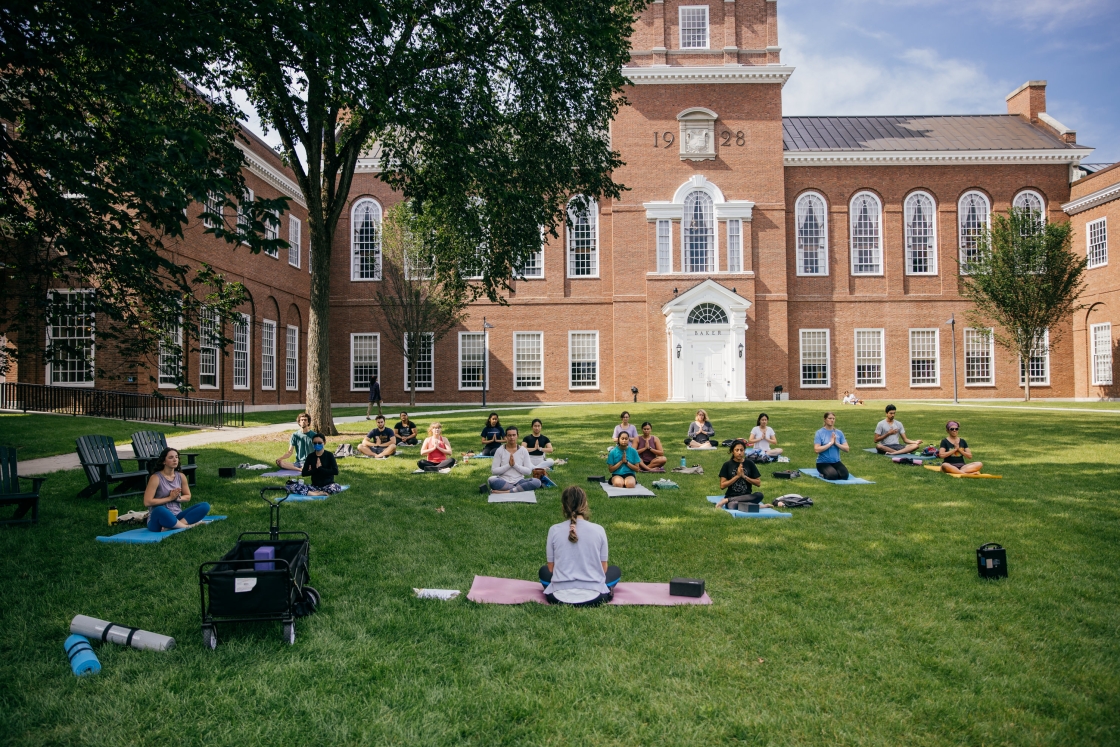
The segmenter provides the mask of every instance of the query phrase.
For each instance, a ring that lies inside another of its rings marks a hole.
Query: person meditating
[[[884,454],[895,456],[911,453],[919,448],[923,441],[909,439],[901,422],[896,420],[896,408],[892,403],[885,407],[885,419],[880,421],[875,428],[874,440],[877,451]]]
[[[664,466],[667,462],[662,445],[658,437],[652,435],[652,425],[648,421],[641,424],[642,434],[635,440],[635,449],[639,457],[638,470],[644,472],[664,472]]]
[[[848,480],[849,472],[840,460],[840,452],[849,452],[850,448],[842,431],[835,428],[835,413],[827,412],[824,417],[824,426],[816,432],[814,439],[814,450],[817,454],[816,468],[821,477],[827,480],[840,481]]]
[[[534,465],[541,468],[550,469],[554,466],[555,460],[546,457],[553,452],[553,447],[549,438],[541,433],[543,425],[541,419],[533,419],[531,426],[531,433],[523,437],[523,442]]]
[[[611,474],[610,483],[614,487],[632,488],[636,486],[635,470],[640,470],[639,464],[641,460],[637,452],[630,444],[629,434],[623,430],[618,437],[618,444],[610,449],[607,457],[608,467]]]
[[[545,597],[549,604],[563,604],[585,607],[597,606],[613,600],[613,591],[622,574],[618,566],[608,565],[608,545],[606,533],[602,526],[589,521],[590,511],[585,491],[576,485],[565,489],[562,494],[562,509],[566,520],[549,528],[546,543],[546,564],[540,568],[539,579],[544,588]]]
[[[767,413],[762,413],[757,417],[756,426],[752,430],[747,441],[747,448],[756,450],[766,457],[775,457],[783,453],[783,449],[777,447],[777,440],[774,430],[768,425],[769,421]]]
[[[375,419],[376,427],[365,436],[357,450],[364,455],[383,460],[396,452],[396,437],[394,431],[385,426],[385,417],[380,414]]]
[[[518,442],[518,430],[514,425],[506,428],[504,445],[499,447],[493,457],[491,470],[492,474],[487,483],[491,493],[512,493],[532,491],[540,488],[542,483],[539,479],[533,477],[535,466],[532,462],[527,449]]]
[[[701,448],[715,448],[711,441],[715,434],[714,428],[708,420],[707,412],[703,409],[699,409],[696,414],[695,420],[690,424],[687,436],[684,442],[687,447],[696,449]]]
[[[335,494],[342,491],[342,486],[337,483],[334,478],[340,473],[335,456],[330,452],[325,450],[325,437],[317,433],[313,440],[313,453],[305,460],[301,475],[311,478],[311,485],[290,481],[286,486],[290,493],[318,496]]]
[[[416,425],[410,421],[407,412],[400,412],[400,420],[394,427],[397,438],[397,443],[402,446],[415,446],[418,442]]]
[[[747,443],[737,438],[732,444],[729,451],[731,457],[722,467],[719,474],[720,489],[726,491],[724,498],[717,503],[717,507],[726,507],[732,510],[747,511],[747,504],[762,504],[764,494],[755,490],[761,487],[761,476],[755,463],[746,459]]]
[[[417,462],[418,468],[427,472],[436,471],[447,473],[456,463],[452,455],[452,450],[448,439],[443,436],[441,423],[433,422],[428,429],[428,436],[424,441],[420,451],[422,459]]]
[[[956,421],[949,421],[946,425],[947,437],[942,439],[937,455],[943,460],[941,470],[948,473],[968,474],[979,473],[983,466],[983,462],[969,462],[973,457],[971,450],[965,440],[959,436],[960,424]]]
[[[180,458],[178,450],[166,447],[160,454],[154,465],[155,471],[148,480],[143,497],[143,505],[149,509],[147,528],[151,531],[156,532],[193,526],[198,523],[208,514],[210,507],[208,503],[200,502],[192,505],[184,510],[181,504],[190,501],[192,497],[188,483],[179,470]]]
[[[630,413],[624,410],[621,414],[621,423],[614,428],[612,439],[617,445],[620,434],[624,432],[629,435],[631,442],[637,438],[637,430],[634,425],[630,423]]]
[[[505,431],[500,424],[499,416],[495,411],[489,414],[486,426],[481,431],[481,439],[483,447],[479,455],[483,456],[492,457],[502,444],[505,439]]]
[[[842,399],[842,404],[855,405],[862,405],[864,404],[863,400],[859,399],[855,394],[846,391]]]
[[[311,429],[311,419],[307,412],[301,412],[297,417],[298,430],[291,435],[289,442],[289,448],[282,457],[275,460],[275,464],[282,470],[300,471],[303,466],[303,462],[313,449],[312,444],[312,437],[316,434]],[[286,461],[295,453],[295,460],[291,462]]]

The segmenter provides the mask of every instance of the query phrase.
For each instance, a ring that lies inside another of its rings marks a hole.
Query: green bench
[[[144,431],[132,433],[132,446],[140,467],[154,472],[155,461],[167,446],[165,434],[155,431]],[[196,485],[196,459],[199,454],[180,451],[180,471],[187,477],[188,485],[192,486]],[[181,464],[185,456],[188,464]]]
[[[0,447],[0,506],[16,505],[17,509],[12,519],[0,520],[0,524],[30,523],[38,524],[39,496],[42,483],[47,479],[43,477],[20,478],[18,474],[16,448]],[[32,487],[30,492],[21,491],[20,479],[32,481]],[[30,510],[31,518],[24,518]]]
[[[112,439],[106,436],[95,435],[77,437],[76,447],[80,462],[89,482],[88,486],[78,493],[78,498],[84,498],[100,492],[102,500],[143,494],[150,473],[145,469],[126,472],[123,468]],[[114,485],[112,492],[109,488]]]

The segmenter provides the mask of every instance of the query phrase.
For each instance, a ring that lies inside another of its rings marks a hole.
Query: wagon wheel
[[[315,612],[321,602],[321,596],[313,587],[307,586],[303,586],[303,598],[309,614]]]
[[[216,630],[213,626],[207,625],[202,626],[202,633],[204,646],[211,650],[215,650],[218,643],[218,639],[216,634]]]
[[[285,623],[283,627],[283,639],[290,645],[294,645],[296,635],[294,622],[289,623]]]

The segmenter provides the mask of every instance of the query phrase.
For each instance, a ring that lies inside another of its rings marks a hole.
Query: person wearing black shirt
[[[528,451],[530,458],[534,465],[550,470],[555,464],[554,460],[547,458],[547,454],[552,453],[553,447],[549,438],[541,433],[542,423],[540,419],[533,419],[532,424],[532,431],[521,440]]]
[[[339,473],[337,462],[333,454],[325,450],[325,440],[322,435],[316,434],[313,439],[314,449],[304,462],[301,475],[311,478],[311,486],[300,483],[289,482],[287,487],[290,492],[306,495],[322,496],[341,492],[342,486],[336,483],[334,479]]]
[[[966,462],[972,459],[972,453],[966,441],[959,436],[960,424],[956,421],[949,421],[946,425],[948,437],[941,440],[938,456],[943,460],[940,470],[950,473],[962,473],[966,474],[979,473],[983,466],[983,462]]]
[[[375,421],[377,427],[369,432],[358,447],[358,451],[367,456],[380,459],[387,458],[396,452],[396,437],[394,431],[385,427],[385,417],[379,413]]]
[[[370,419],[372,408],[376,403],[379,417],[382,413],[381,407],[382,405],[382,399],[381,390],[376,373],[371,376],[368,386],[369,392],[368,398],[369,402],[367,409],[366,421]]]
[[[746,510],[746,504],[762,504],[764,494],[753,490],[761,487],[761,476],[754,462],[746,460],[746,441],[736,439],[730,449],[731,459],[724,464],[719,473],[720,489],[725,490],[725,497],[717,503],[717,507],[726,507],[733,510]]]
[[[481,452],[481,456],[492,457],[505,440],[505,429],[501,426],[499,417],[497,413],[493,412],[489,414],[486,426],[481,431],[481,439],[483,446]]]
[[[393,427],[396,433],[397,443],[400,445],[415,446],[419,443],[417,437],[417,429],[414,423],[409,420],[407,412],[402,412],[400,421]]]

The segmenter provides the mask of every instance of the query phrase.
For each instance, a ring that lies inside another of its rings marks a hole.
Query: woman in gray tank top
[[[192,497],[188,483],[179,470],[179,452],[172,448],[167,448],[162,451],[155,464],[156,471],[148,480],[143,499],[145,507],[149,508],[148,530],[153,531],[163,531],[191,526],[199,522],[208,514],[210,507],[208,503],[202,502],[193,504],[184,510],[182,504],[191,501]]]

